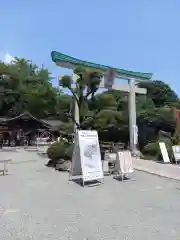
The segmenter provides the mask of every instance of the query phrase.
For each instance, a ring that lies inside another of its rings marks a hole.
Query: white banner
[[[80,156],[81,162],[82,174],[84,181],[88,181],[92,180],[101,179],[103,178],[103,173],[102,166],[100,149],[99,144],[98,136],[97,131],[85,131],[79,130],[78,133],[79,144]]]

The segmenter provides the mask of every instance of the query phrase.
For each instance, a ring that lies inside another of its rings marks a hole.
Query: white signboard
[[[180,146],[179,145],[175,145],[173,146],[172,146],[174,157],[176,163],[180,161]]]
[[[170,163],[170,161],[166,146],[164,142],[159,142],[159,144],[160,148],[164,163]]]
[[[71,176],[81,176],[84,182],[86,181],[90,181],[94,180],[103,179],[103,173],[99,143],[97,131],[89,131],[78,130],[75,139],[75,143],[73,157],[72,161]]]
[[[133,166],[132,157],[130,151],[120,151],[122,152],[117,152],[116,161],[116,168],[115,166],[116,171],[117,171],[121,174],[128,174],[133,172],[134,170],[133,171]]]

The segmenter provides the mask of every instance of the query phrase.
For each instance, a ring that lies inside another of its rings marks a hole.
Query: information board
[[[170,163],[170,161],[166,146],[164,142],[159,142],[159,144],[160,148],[164,163]]]
[[[101,158],[101,156],[97,131],[89,131],[91,130],[86,131],[82,130],[78,130],[76,134],[75,141],[71,171],[71,176],[81,176],[84,182],[87,181],[91,181],[95,180],[102,179],[104,178],[103,173]]]
[[[132,157],[130,151],[119,151],[121,152],[117,152],[116,161],[115,167],[116,171],[117,171],[121,174],[128,174],[133,172],[134,171],[133,168],[133,164]]]
[[[173,151],[174,157],[176,164],[179,162],[180,162],[180,146],[178,145],[174,145],[173,147],[172,145],[172,149]]]

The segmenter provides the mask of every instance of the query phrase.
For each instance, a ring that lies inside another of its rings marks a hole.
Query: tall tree
[[[147,81],[149,82],[144,81],[139,83],[139,87],[146,88],[147,90],[147,96],[151,99],[152,99],[156,107],[160,107],[166,105],[168,105],[172,103],[177,101],[178,99],[178,97],[176,93],[171,89],[169,85],[168,85],[162,81]]]
[[[48,70],[42,66],[40,68],[35,64],[28,60],[19,58],[15,58],[15,60],[10,64],[0,63],[0,78],[4,80],[0,82],[1,95],[0,98],[1,105],[0,112],[1,115],[10,115],[14,116],[19,114],[25,111],[29,111],[34,115],[38,117],[45,117],[56,114],[57,96],[58,90],[53,87],[51,83],[52,77]]]
[[[72,76],[66,75],[61,77],[60,81],[60,85],[61,87],[69,89],[73,97],[74,101],[76,101],[78,105],[79,109],[79,117],[80,123],[76,123],[74,116],[74,112],[69,112],[68,117],[72,119],[72,121],[76,124],[78,128],[83,128],[84,121],[89,117],[88,112],[89,112],[88,103],[89,99],[92,99],[97,91],[103,75],[102,74],[101,72],[87,69],[83,68],[75,68],[74,72],[78,77],[78,78],[75,84],[75,86],[73,89],[73,81]]]

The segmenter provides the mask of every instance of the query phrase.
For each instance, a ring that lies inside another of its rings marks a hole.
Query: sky
[[[1,2],[0,13],[1,18],[0,25],[1,32],[0,43],[0,59],[9,62],[15,56],[26,58],[40,65],[44,64],[52,73],[54,77],[68,73],[67,69],[63,69],[57,66],[52,62],[50,54],[53,50],[84,60],[103,64],[135,71],[150,72],[154,73],[154,79],[162,80],[169,84],[177,93],[180,97],[180,78],[179,74],[180,64],[180,0],[153,0],[149,1],[139,0],[93,0],[89,1],[79,0],[54,0],[48,1],[36,0],[9,0]],[[52,83],[57,86],[57,79]]]

